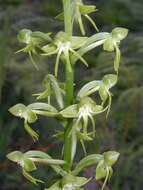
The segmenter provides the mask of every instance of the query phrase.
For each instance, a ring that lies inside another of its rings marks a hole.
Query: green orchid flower
[[[94,138],[96,130],[95,129],[95,116],[105,111],[106,111],[107,107],[105,108],[104,109],[102,105],[97,105],[95,101],[91,100],[93,99],[89,97],[83,97],[85,98],[81,99],[79,103],[77,104],[72,105],[66,108],[60,112],[58,113],[60,114],[65,118],[72,118],[73,120],[73,126],[72,131],[75,131],[77,138],[80,142],[83,148],[85,154],[86,154],[86,150],[84,145],[84,141],[87,141],[92,140],[91,136],[91,134]],[[92,127],[92,132],[88,132],[89,121],[91,123]]]
[[[42,51],[45,52],[41,55],[50,56],[56,54],[57,54],[55,66],[55,75],[57,78],[58,72],[58,71],[60,59],[61,58],[65,59],[67,61],[71,58],[69,58],[70,53],[72,54],[79,59],[87,66],[88,66],[87,62],[74,50],[78,50],[81,47],[86,43],[87,37],[69,36],[64,32],[59,32],[56,36],[54,41],[53,42],[53,43],[46,45],[42,47]]]
[[[73,11],[74,13],[73,18],[73,22],[75,21],[79,23],[79,25],[82,35],[85,35],[85,31],[84,26],[82,19],[82,16],[84,16],[93,26],[97,31],[99,31],[95,23],[91,17],[90,18],[89,14],[97,11],[96,6],[94,5],[85,5],[82,0],[77,0],[75,3],[75,8],[74,6],[75,11]]]
[[[32,32],[31,30],[27,29],[23,29],[19,32],[18,36],[18,40],[21,44],[22,43],[26,44],[26,46],[15,53],[23,52],[28,53],[31,60],[31,61],[37,70],[38,70],[38,67],[35,62],[33,58],[33,55],[37,55],[37,51],[40,50],[41,45],[45,43],[46,42],[50,42],[53,40],[50,37],[51,33],[43,33],[38,31]]]
[[[119,47],[121,39],[122,41],[125,37],[126,39],[126,37],[128,33],[128,29],[123,28],[119,27],[114,29],[113,30],[110,37],[108,37],[105,41],[103,45],[103,49],[106,51],[111,52],[115,51],[116,53],[114,63],[114,69],[118,74],[120,60],[121,58],[121,53]]]
[[[56,170],[58,169],[59,171],[60,165],[62,165],[66,162],[62,160],[53,159],[47,154],[43,152],[39,151],[30,151],[23,153],[19,151],[15,151],[10,153],[7,155],[7,158],[13,162],[17,163],[22,168],[22,172],[23,176],[31,182],[36,185],[38,185],[38,183],[44,183],[44,182],[30,175],[30,172],[37,170],[35,163],[51,165],[49,166],[54,167],[52,168]]]
[[[56,79],[54,75],[50,74],[49,74],[47,75],[46,75],[43,81],[43,83],[44,91],[39,93],[33,94],[33,96],[37,96],[37,100],[46,99],[48,100],[48,104],[51,104],[51,98],[54,96],[56,99],[58,105],[60,109],[63,109],[64,107],[64,102],[63,97],[64,91],[59,84],[58,80]]]
[[[112,166],[116,163],[118,159],[120,154],[117,152],[113,151],[109,151],[104,153],[103,154],[103,159],[99,161],[99,162],[96,169],[96,180],[104,179],[105,177],[105,180],[102,186],[101,190],[103,190],[105,187],[108,180],[109,179],[110,179],[113,173],[113,171]]]
[[[85,31],[83,22],[82,17],[83,16],[91,23],[97,32],[99,32],[99,31],[94,20],[88,15],[97,11],[97,10],[95,5],[85,5],[82,0],[76,0],[71,3],[72,15],[72,24],[74,24],[74,22],[78,23],[79,25],[80,30],[83,36],[84,34],[85,36]],[[62,13],[56,16],[58,17],[55,17],[61,20],[64,20],[64,14]]]
[[[57,115],[57,110],[52,106],[48,104],[44,103],[37,102],[26,106],[25,105],[20,103],[13,106],[9,109],[9,112],[15,116],[24,119],[24,127],[28,134],[32,137],[34,141],[38,140],[39,136],[29,125],[37,121],[38,117],[37,118],[37,114],[41,115],[45,115],[51,117],[52,115],[52,117]]]
[[[100,104],[104,107],[106,107],[105,109],[108,108],[107,114],[107,116],[109,112],[111,107],[112,97],[112,92],[111,94],[110,90],[117,82],[117,75],[113,74],[108,74],[104,76],[102,80],[98,80],[92,81],[84,85],[79,91],[77,95],[77,100],[79,100],[85,97],[91,96],[93,94],[97,92],[99,93],[102,103]],[[106,105],[107,103],[107,106]]]
[[[100,105],[97,105],[95,101],[93,101],[90,97],[86,97],[82,99],[81,99],[79,103],[77,104],[72,105],[66,108],[60,112],[58,113],[60,114],[65,118],[73,118],[74,120],[74,128],[76,128],[80,129],[82,125],[82,130],[85,135],[89,134],[88,133],[88,129],[87,131],[89,120],[90,120],[92,124],[93,130],[93,135],[95,132],[95,123],[94,116],[105,111],[107,109],[102,109],[104,108]]]

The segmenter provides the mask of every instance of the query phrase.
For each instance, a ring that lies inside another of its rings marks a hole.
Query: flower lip
[[[75,190],[77,186],[76,184],[71,183],[69,184],[63,185],[65,186],[61,189],[64,190]]]
[[[64,52],[65,50],[69,50],[71,47],[71,43],[69,41],[65,43],[59,42],[57,46],[58,46],[59,51]]]
[[[91,116],[92,112],[93,114],[92,108],[88,105],[84,105],[86,106],[82,106],[79,110],[79,117],[90,116]]]

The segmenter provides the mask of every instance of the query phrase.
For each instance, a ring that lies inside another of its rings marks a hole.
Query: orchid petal
[[[87,15],[83,15],[86,17],[96,30],[98,33],[99,31],[99,30],[96,25],[96,24],[91,17],[86,14]]]
[[[61,57],[62,50],[59,50],[58,54],[57,55],[55,67],[55,75],[57,78],[59,65],[60,59],[60,55]]]
[[[79,59],[88,67],[88,63],[86,62],[84,58],[81,58],[83,57],[79,55],[81,54],[79,54],[74,50],[71,48],[70,47],[70,51]]]

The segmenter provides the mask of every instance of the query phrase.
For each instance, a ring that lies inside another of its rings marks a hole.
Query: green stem
[[[72,22],[72,14],[71,10],[72,12],[71,5],[71,0],[63,0],[63,4],[64,14],[64,18],[65,28],[65,32],[70,35],[72,35],[72,27],[73,29]]]
[[[73,104],[73,100],[74,82],[74,74],[72,65],[70,60],[69,53],[67,50],[66,54],[65,67],[66,67],[65,71],[66,83],[66,106]],[[64,164],[64,168],[66,171],[70,171],[72,164],[72,137],[71,132],[72,126],[72,122],[69,118],[69,120],[67,120],[67,123],[65,127],[64,138],[64,159],[66,162],[65,166]],[[65,31],[65,32],[71,36],[72,36],[72,27],[73,29],[72,22],[71,4],[71,0],[63,0],[64,15]]]
[[[65,128],[64,141],[65,139],[64,144],[64,159],[66,162],[65,166],[64,167],[65,170],[68,171],[69,171],[72,165],[72,137],[71,133],[72,125],[72,120],[68,119],[67,122],[67,124]],[[65,66],[66,64],[66,106],[68,106],[72,104],[73,104],[73,99],[74,83],[74,76],[73,69],[70,62],[69,56],[67,56],[66,62]]]

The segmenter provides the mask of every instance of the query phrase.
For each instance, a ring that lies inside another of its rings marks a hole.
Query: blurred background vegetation
[[[56,157],[60,157],[61,143],[52,137],[53,131],[60,128],[52,119],[46,120],[42,119],[34,126],[40,134],[40,142],[34,144],[31,139],[25,132],[20,121],[9,114],[7,110],[11,106],[19,102],[27,104],[35,100],[32,95],[41,89],[41,83],[46,73],[53,71],[52,62],[39,58],[37,60],[40,70],[38,73],[30,63],[29,59],[26,55],[14,54],[20,48],[16,38],[18,31],[23,28],[28,28],[34,30],[39,30],[45,32],[62,30],[63,24],[53,18],[61,11],[61,1],[57,0],[0,0],[0,190],[36,190],[43,189],[43,187],[35,187],[25,180],[22,176],[19,169],[13,164],[6,160],[6,154],[11,151],[19,149],[22,151],[26,151],[30,149],[38,149],[50,153]],[[122,54],[122,58],[119,81],[117,85],[113,90],[114,97],[111,112],[107,121],[104,114],[97,119],[97,131],[95,141],[87,145],[89,153],[100,152],[110,149],[115,149],[121,153],[120,159],[115,168],[115,173],[107,189],[106,190],[143,190],[143,0],[88,0],[85,2],[96,4],[99,11],[93,16],[101,31],[111,31],[114,27],[119,26],[125,27],[130,30],[129,37],[121,44]],[[106,73],[112,73],[113,64],[113,55],[102,51],[98,48],[85,56],[90,66],[89,70],[77,63],[76,78],[76,88],[81,87],[84,83],[94,79],[100,79]],[[48,167],[47,169],[40,167],[40,176],[44,179],[48,175],[48,184],[55,176]],[[94,181],[87,186],[87,190],[99,190],[102,182],[95,183]],[[89,23],[85,23],[88,34],[92,34],[95,32]],[[84,171],[84,176],[91,176],[93,172],[93,168],[89,168]],[[83,154],[79,145],[77,159],[81,158]]]

